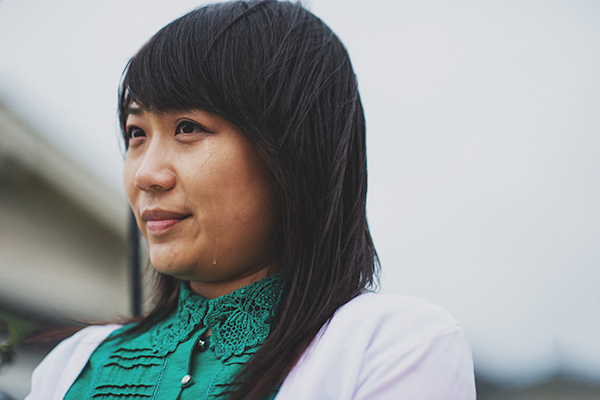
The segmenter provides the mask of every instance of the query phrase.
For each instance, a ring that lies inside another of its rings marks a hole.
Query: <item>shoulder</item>
[[[415,297],[369,294],[363,294],[339,308],[328,324],[324,326],[290,374],[282,387],[282,400],[289,393],[301,391],[302,395],[288,398],[357,399],[383,399],[414,398],[430,400],[453,399],[470,400],[475,398],[474,378],[471,351],[465,335],[455,319],[443,308]]]
[[[96,343],[98,340],[102,341],[114,331],[123,326],[118,324],[109,324],[107,325],[93,325],[82,329],[60,343],[55,349],[56,350],[63,347],[71,347],[86,344]]]
[[[470,357],[470,350],[465,335],[455,318],[447,311],[441,307],[418,298],[408,296],[365,294],[354,299],[338,309],[327,325],[321,330],[314,343],[324,353],[333,358],[343,358],[347,361],[359,362],[363,370],[372,360],[375,368],[385,362],[408,365],[414,361],[412,357],[421,357],[425,351],[431,356],[431,351],[447,340],[455,342],[453,351],[462,351]],[[348,342],[348,346],[339,346],[340,341]]]
[[[360,329],[368,331],[380,331],[379,327],[383,325],[394,329],[394,335],[403,337],[416,336],[424,337],[437,334],[444,331],[458,328],[458,323],[450,313],[440,306],[415,297],[394,295],[384,295],[368,293],[359,296],[339,308],[331,320],[327,329],[339,326],[343,328],[356,324],[357,320],[361,320]],[[359,327],[355,326],[353,332]]]
[[[85,349],[94,349],[114,331],[120,327],[120,325],[112,324],[108,325],[89,326],[83,329],[58,344],[48,355],[43,361],[41,365],[48,362],[57,363],[68,361],[74,355]]]
[[[111,333],[120,327],[120,325],[112,324],[108,325],[91,326],[83,329],[60,343],[47,355],[34,371],[32,378],[32,383],[30,395],[25,400],[30,400],[54,398],[62,398],[58,393],[65,393],[82,370],[90,356],[99,344],[103,342]],[[53,393],[55,397],[48,397]]]

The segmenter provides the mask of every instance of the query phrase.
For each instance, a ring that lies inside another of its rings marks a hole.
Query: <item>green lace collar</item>
[[[233,355],[241,355],[245,350],[262,344],[266,341],[271,329],[275,312],[279,303],[281,293],[278,289],[279,275],[274,275],[246,286],[226,295],[210,300],[194,293],[187,282],[182,282],[177,310],[169,317],[157,324],[152,336],[152,341],[157,354],[163,356],[175,350],[180,343],[186,341],[194,330],[199,326],[208,328],[211,332],[209,346],[219,358],[225,359]]]

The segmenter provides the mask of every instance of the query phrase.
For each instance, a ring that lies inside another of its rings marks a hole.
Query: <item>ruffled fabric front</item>
[[[278,277],[272,276],[216,299],[208,300],[192,292],[186,284],[182,284],[177,311],[144,333],[133,336],[117,336],[130,327],[127,326],[117,331],[95,351],[81,374],[67,394],[66,400],[97,399],[213,399],[223,395],[241,368],[266,340],[270,332],[275,310],[279,302]]]

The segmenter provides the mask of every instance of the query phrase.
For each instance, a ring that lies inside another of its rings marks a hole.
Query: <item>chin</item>
[[[167,262],[161,258],[156,258],[150,257],[151,263],[155,270],[161,273],[172,276],[177,278],[184,279],[183,276],[189,275],[190,267],[179,263],[173,262],[173,260],[169,260],[169,262]]]
[[[153,259],[151,256],[150,260],[155,270],[163,274],[171,276],[178,279],[185,280],[194,280],[198,278],[198,265],[185,262],[176,262],[176,260],[170,259],[168,262],[161,258]]]

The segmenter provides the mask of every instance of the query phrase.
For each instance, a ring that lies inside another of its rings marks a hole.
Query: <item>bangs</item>
[[[134,102],[143,109],[153,112],[200,109],[221,116],[228,120],[235,119],[235,111],[240,109],[239,98],[242,93],[249,93],[243,82],[247,82],[249,77],[243,66],[248,67],[250,40],[235,24],[243,16],[261,3],[224,3],[220,7],[208,6],[194,11],[174,21],[155,34],[130,61],[125,70],[119,93],[119,114],[121,126],[124,132],[125,123],[131,106]]]
[[[130,61],[125,70],[120,92],[119,108],[122,126],[127,116],[129,109],[134,102],[143,109],[154,112],[164,112],[176,110],[203,109],[208,110],[214,108],[206,93],[204,83],[208,74],[205,70],[207,66],[206,56],[202,57],[205,41],[196,41],[184,22],[180,19],[165,27],[156,34]]]
[[[278,149],[287,148],[297,151],[306,145],[321,142],[328,146],[337,143],[334,125],[340,121],[344,127],[348,119],[344,109],[353,114],[358,97],[356,83],[347,52],[332,31],[314,15],[304,12],[300,4],[259,0],[214,4],[197,9],[172,22],[156,33],[131,60],[125,71],[120,90],[119,105],[119,116],[126,147],[128,143],[125,125],[132,103],[150,112],[182,111],[200,109],[223,118],[239,128],[251,142],[261,142],[261,147],[273,153]],[[294,158],[297,164],[304,162],[299,152]]]

